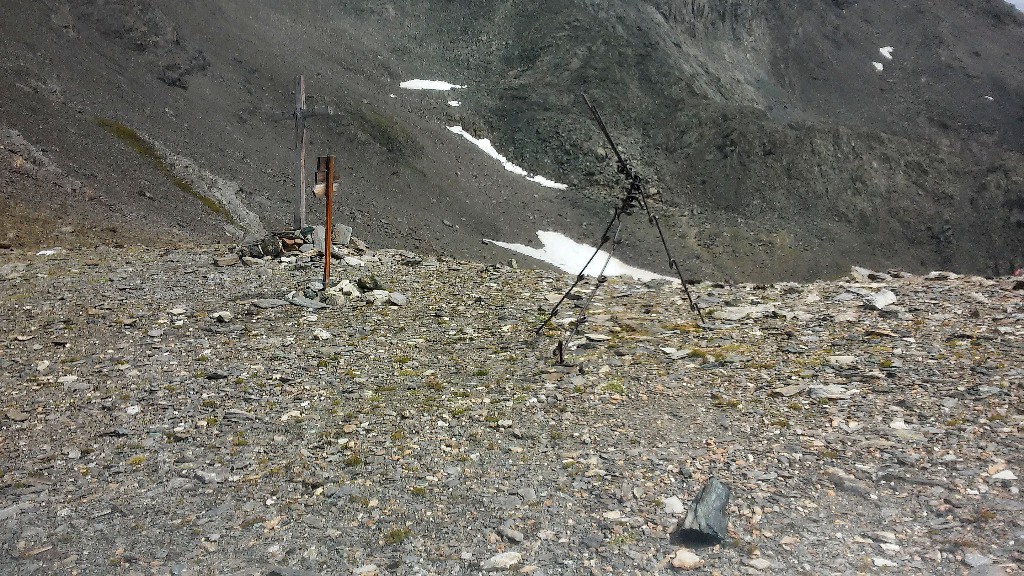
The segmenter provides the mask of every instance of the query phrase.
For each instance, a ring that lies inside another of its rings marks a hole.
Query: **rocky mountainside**
[[[1024,260],[1024,63],[1024,15],[1001,0],[720,2],[656,0],[431,2],[280,2],[121,0],[11,0],[0,6],[0,102],[2,205],[9,244],[24,245],[240,238],[248,230],[279,230],[291,226],[294,77],[305,73],[311,105],[330,107],[335,114],[310,120],[310,154],[338,153],[344,192],[337,216],[374,244],[486,260],[499,254],[481,238],[529,243],[537,230],[554,230],[594,243],[621,191],[607,149],[579,96],[584,91],[599,105],[623,150],[650,182],[672,246],[689,276],[749,280],[820,277],[844,272],[852,262],[917,270],[946,268],[992,275]],[[447,129],[458,124],[528,171],[570,185],[567,190],[548,189],[520,178]],[[658,239],[638,217],[621,249],[636,264],[663,268]],[[416,78],[444,80],[467,87],[444,93],[402,90],[399,83]]]
[[[214,246],[203,250],[99,249],[0,252],[0,396],[0,574],[231,574],[288,576],[444,574],[665,574],[690,568],[701,574],[916,574],[992,576],[1018,575],[1024,562],[1024,503],[1020,495],[1024,332],[1023,280],[854,271],[838,282],[693,286],[709,323],[697,325],[675,285],[610,280],[598,293],[564,367],[553,363],[550,352],[577,311],[570,306],[538,337],[534,330],[571,278],[559,274],[385,250],[348,256],[333,268],[340,287],[328,307],[300,297],[319,276],[319,263],[306,256],[238,262]],[[691,501],[712,477],[731,489],[722,543],[698,548],[677,530]]]

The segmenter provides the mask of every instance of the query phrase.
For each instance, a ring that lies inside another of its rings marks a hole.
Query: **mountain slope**
[[[620,194],[613,164],[579,94],[585,91],[598,104],[625,154],[650,181],[674,252],[692,276],[753,279],[804,278],[833,274],[855,261],[876,267],[939,268],[995,274],[1024,259],[1024,71],[1019,57],[1024,43],[1024,17],[1000,0],[919,2],[555,1],[542,4],[492,0],[457,4],[427,1],[346,3],[121,0],[13,1],[1,6],[0,124],[15,131],[93,193],[93,201],[59,188],[64,208],[50,220],[75,221],[79,211],[160,237],[221,239],[240,233],[213,210],[219,203],[180,183],[171,169],[133,147],[131,135],[191,160],[209,174],[237,183],[241,198],[271,231],[292,225],[294,76],[306,74],[310,104],[330,107],[335,115],[310,119],[310,155],[338,153],[344,192],[337,217],[373,243],[478,258],[501,256],[481,238],[529,242],[537,229],[552,229],[595,242]],[[6,168],[2,199],[12,212],[12,242],[50,242],[46,235],[13,230],[17,215],[36,210],[32,197],[55,195],[52,185]],[[512,174],[446,128],[458,124],[527,170],[570,185],[569,191],[546,189]],[[640,218],[629,224],[622,252],[638,264],[663,268],[659,241]],[[441,79],[468,86],[451,94],[401,90],[400,82],[415,78]],[[891,62],[878,50],[892,45]],[[311,221],[323,210],[313,202]]]

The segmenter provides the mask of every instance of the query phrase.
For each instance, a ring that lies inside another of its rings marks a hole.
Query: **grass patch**
[[[624,383],[620,380],[611,380],[601,385],[600,389],[604,392],[616,394],[620,394],[620,395],[625,393],[625,388]]]
[[[408,539],[411,534],[411,529],[406,527],[401,527],[399,528],[395,528],[388,531],[384,534],[384,544],[391,545],[398,544]]]
[[[354,115],[361,131],[372,140],[390,153],[397,154],[403,154],[418,155],[422,150],[414,135],[399,123],[396,119],[369,108],[362,108],[354,111]]]
[[[233,222],[234,221],[227,209],[214,200],[200,193],[187,181],[175,174],[171,167],[154,146],[133,129],[123,124],[107,118],[96,118],[96,124],[123,142],[131,149],[151,162],[171,183],[184,192],[200,200],[207,208]]]

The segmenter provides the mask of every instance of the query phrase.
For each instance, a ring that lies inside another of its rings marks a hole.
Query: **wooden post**
[[[296,107],[294,112],[296,131],[296,140],[297,198],[293,221],[294,226],[298,231],[306,227],[306,197],[305,190],[306,186],[305,159],[306,136],[305,121],[306,114],[305,105],[305,89],[304,76],[300,75],[297,77],[296,96]]]
[[[326,209],[324,277],[323,284],[325,291],[329,285],[332,242],[332,204],[334,184],[334,169],[335,157],[332,155],[328,155],[326,165]]]

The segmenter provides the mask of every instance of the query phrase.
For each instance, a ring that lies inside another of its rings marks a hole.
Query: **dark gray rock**
[[[261,239],[241,245],[237,253],[240,257],[263,258],[264,256],[277,257],[283,253],[282,241],[277,236],[269,235]]]
[[[725,512],[732,491],[713,476],[698,494],[692,503],[683,522],[673,536],[673,540],[682,543],[692,545],[715,545],[721,543],[727,535],[728,523]]]
[[[361,290],[369,292],[370,291],[384,290],[383,284],[379,281],[375,275],[370,274],[358,278],[356,284]]]

